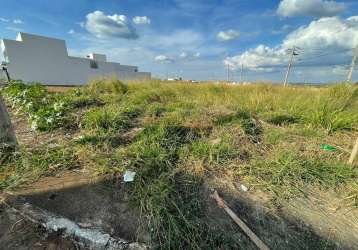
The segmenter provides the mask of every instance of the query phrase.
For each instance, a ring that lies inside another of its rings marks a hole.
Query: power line
[[[340,54],[344,52],[352,50],[353,49],[345,49],[343,50],[332,52],[321,54],[306,58],[299,58],[298,61],[305,61],[318,58],[327,56],[332,55]]]

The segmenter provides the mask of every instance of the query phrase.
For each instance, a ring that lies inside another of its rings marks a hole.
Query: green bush
[[[45,87],[39,84],[32,84],[26,85],[20,81],[13,81],[3,91],[6,97],[11,103],[14,108],[24,112],[28,116],[30,123],[32,129],[42,131],[49,131],[61,127],[65,124],[66,120],[65,114],[66,114],[68,107],[64,101],[62,95],[53,95],[49,94]]]
[[[124,94],[128,91],[128,87],[120,81],[117,79],[113,77],[114,78],[105,78],[95,79],[90,82],[87,87],[87,90],[92,94]]]
[[[93,95],[86,93],[86,91],[82,88],[77,88],[75,89],[67,92],[64,97],[64,100],[67,105],[72,108],[83,108],[91,106],[100,106],[105,104],[97,97]]]
[[[106,132],[113,131],[118,132],[122,132],[132,127],[135,118],[139,115],[140,111],[134,107],[128,107],[124,108],[120,106],[116,105],[110,105],[104,107],[96,108],[89,110],[84,116],[82,121],[81,126],[87,129],[93,129]]]

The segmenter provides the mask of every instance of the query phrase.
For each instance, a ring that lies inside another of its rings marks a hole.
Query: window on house
[[[95,61],[94,60],[90,60],[90,67],[93,69],[98,69],[98,63]]]
[[[135,69],[134,72],[138,72],[138,69]]]

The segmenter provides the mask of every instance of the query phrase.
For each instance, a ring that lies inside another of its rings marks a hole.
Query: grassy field
[[[53,93],[38,85],[26,86],[19,82],[14,82],[1,91],[15,111],[28,115],[29,126],[40,133],[50,133],[59,130],[72,134],[73,138],[51,147],[45,145],[22,148],[20,152],[2,152],[0,156],[0,189],[12,189],[46,175],[51,175],[66,169],[85,168],[97,175],[120,174],[127,170],[137,171],[134,183],[130,184],[130,202],[142,215],[152,239],[161,249],[216,249],[223,246],[235,249],[239,243],[231,235],[220,234],[205,222],[206,201],[202,199],[205,188],[226,187],[226,192],[240,188],[235,184],[242,183],[252,192],[259,191],[265,193],[273,207],[280,206],[281,202],[306,195],[307,187],[326,190],[345,195],[347,204],[354,208],[358,207],[358,168],[345,164],[358,131],[358,88],[347,84],[321,88],[309,87],[283,87],[263,84],[243,86],[200,84],[163,83],[159,82],[123,84],[114,78],[92,81],[87,87],[72,89],[66,92]],[[334,145],[335,149],[328,151],[324,144]]]

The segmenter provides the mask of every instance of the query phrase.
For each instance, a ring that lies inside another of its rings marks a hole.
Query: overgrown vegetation
[[[39,176],[63,169],[85,166],[97,174],[112,173],[122,173],[126,170],[135,170],[137,174],[130,191],[131,203],[143,214],[154,244],[160,249],[217,249],[221,247],[237,249],[240,243],[231,235],[216,235],[205,220],[206,206],[203,182],[214,177],[222,179],[223,183],[233,183],[239,179],[254,189],[267,191],[274,200],[287,199],[304,195],[307,187],[337,189],[342,186],[351,189],[350,200],[358,200],[356,181],[358,177],[358,169],[345,164],[345,155],[341,152],[326,152],[319,148],[324,142],[335,143],[347,148],[351,145],[350,138],[358,132],[358,88],[344,84],[326,88],[300,87],[283,87],[267,85],[237,86],[202,84],[194,85],[190,84],[136,83],[125,85],[115,79],[99,79],[87,86],[60,94],[49,94],[44,87],[37,85],[25,85],[19,82],[13,82],[2,91],[13,108],[28,114],[31,127],[40,131],[52,131],[74,123],[71,117],[81,112],[74,130],[81,136],[68,141],[63,145],[52,149],[43,147],[2,158],[0,170],[0,187],[9,188],[22,183],[29,177]]]

